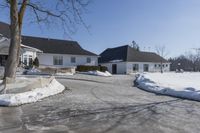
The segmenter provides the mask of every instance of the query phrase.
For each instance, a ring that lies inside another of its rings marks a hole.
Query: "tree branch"
[[[22,4],[18,13],[19,23],[19,28],[21,33],[22,26],[22,23],[24,15],[26,8],[26,7],[29,2],[29,0],[23,0]]]

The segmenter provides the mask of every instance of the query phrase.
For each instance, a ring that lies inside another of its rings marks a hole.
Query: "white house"
[[[32,60],[33,60],[37,57],[39,60],[40,66],[49,67],[62,67],[60,68],[69,67],[75,67],[78,65],[98,65],[98,56],[95,54],[82,48],[78,43],[78,42],[74,41],[62,40],[45,38],[26,36],[22,36],[22,39],[20,59],[23,64],[28,65],[31,59]],[[5,65],[5,62],[8,56],[8,51],[10,42],[9,38],[10,34],[9,29],[9,25],[5,23],[1,22],[0,23],[0,29],[1,39],[0,44],[0,65]],[[1,52],[2,51],[4,51],[4,53]]]
[[[40,64],[40,66],[61,67],[74,67],[78,65],[90,65],[95,66],[93,65],[98,65],[98,56],[95,54],[84,49],[75,41],[62,40],[54,39],[43,38],[35,37],[23,36],[22,41],[22,43],[28,46],[36,48],[42,51],[43,52],[37,52],[37,56],[39,60]]]
[[[31,60],[35,59],[37,55],[38,52],[43,52],[35,48],[27,46],[21,44],[20,55],[20,61],[24,63],[26,65],[28,65],[30,61]],[[8,54],[10,43],[10,39],[7,38],[0,34],[0,66],[5,66],[7,58],[8,58]]]
[[[105,66],[108,68],[108,71],[114,74],[127,74],[137,72],[160,72],[162,68],[163,71],[170,71],[170,64],[168,61],[156,54],[151,52],[146,52],[138,51],[131,47],[127,45],[124,46],[122,46],[113,48],[109,48],[104,51],[100,54],[99,63],[100,65]]]

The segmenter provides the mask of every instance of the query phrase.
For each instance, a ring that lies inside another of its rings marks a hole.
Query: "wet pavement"
[[[68,88],[64,93],[49,97],[39,102],[25,105],[18,107],[0,107],[0,132],[5,133],[25,133],[30,132],[37,133],[56,133],[54,132],[63,133],[115,133],[142,133],[146,132],[151,133],[198,133],[200,130],[200,102],[179,99],[146,92],[133,86],[134,75],[116,75],[112,77],[100,77],[85,75],[73,75],[75,76],[60,77],[56,79]]]

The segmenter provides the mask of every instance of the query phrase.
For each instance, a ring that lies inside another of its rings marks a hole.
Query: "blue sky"
[[[90,35],[85,28],[79,26],[79,28],[75,35],[71,35],[71,39],[78,41],[82,47],[98,54],[107,48],[109,48],[127,44],[132,42],[134,39],[139,45],[142,50],[146,50],[155,51],[155,46],[161,45],[165,45],[169,53],[167,57],[172,57],[177,56],[184,53],[184,52],[192,50],[192,48],[200,47],[200,0],[94,0],[88,7],[88,13],[84,15],[84,19],[87,24],[91,26],[90,29]],[[25,23],[23,28],[23,34],[35,36],[39,36],[46,37],[62,39],[69,39],[69,37],[64,35],[60,28],[59,30],[54,26],[48,29],[42,28],[42,30],[35,24]],[[7,22],[9,18],[7,13],[1,11],[0,14],[1,15],[0,20]]]

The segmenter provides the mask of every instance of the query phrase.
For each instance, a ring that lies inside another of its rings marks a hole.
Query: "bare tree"
[[[194,52],[189,51],[191,52],[186,52],[186,56],[188,60],[189,59],[191,61],[193,69],[193,71],[200,71],[200,48],[193,48],[194,50]]]
[[[166,57],[168,54],[166,47],[163,45],[159,46],[156,46],[155,50],[156,48],[156,53],[160,56],[162,57],[160,61],[160,66],[161,64],[160,70],[162,74],[163,72],[163,62],[162,58],[166,58]]]
[[[133,40],[131,45],[132,47],[133,48],[138,51],[140,51],[140,48],[138,44]]]
[[[0,3],[0,7],[7,8],[9,9],[10,13],[10,35],[11,39],[10,43],[9,54],[7,62],[5,69],[4,80],[10,79],[10,81],[14,81],[17,67],[19,60],[20,49],[21,39],[21,34],[23,22],[23,19],[25,15],[26,12],[27,16],[32,17],[32,21],[33,20],[39,24],[47,25],[51,25],[51,24],[56,22],[61,25],[64,31],[70,33],[74,33],[76,30],[76,25],[82,24],[88,30],[88,26],[84,23],[82,16],[82,15],[86,10],[86,8],[90,2],[90,0],[51,0],[51,2],[47,1],[39,0],[4,0],[2,1],[4,2]]]

